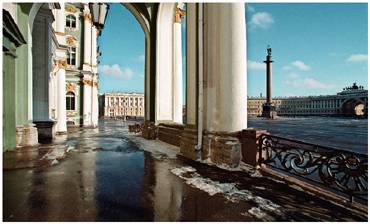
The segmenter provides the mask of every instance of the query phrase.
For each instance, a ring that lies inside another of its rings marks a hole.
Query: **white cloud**
[[[132,69],[128,68],[121,68],[118,64],[115,64],[111,65],[104,65],[98,66],[98,72],[103,74],[119,78],[130,79],[132,78],[133,74],[133,73]]]
[[[285,81],[286,84],[297,88],[312,89],[327,89],[335,87],[332,85],[323,83],[313,78],[306,78],[302,79],[298,74],[294,73],[290,73],[286,75],[287,77],[287,79]]]
[[[145,56],[146,55],[142,54],[138,56],[137,59],[139,61],[145,61]]]
[[[254,14],[253,15],[250,22],[254,27],[259,27],[265,29],[269,28],[271,24],[275,23],[273,18],[272,15],[266,12],[258,12]]]
[[[307,65],[302,61],[298,60],[292,62],[288,65],[283,67],[283,70],[288,70],[297,69],[301,71],[310,71],[311,69],[311,67]]]
[[[352,54],[354,55],[350,55],[350,56],[347,60],[347,62],[360,62],[367,61],[368,59],[368,55],[362,54]]]
[[[255,12],[255,8],[251,6],[248,4],[247,5],[247,12],[250,13],[254,13]]]
[[[257,61],[248,60],[248,69],[255,70],[265,70],[266,66],[264,63],[256,62]]]
[[[325,84],[319,81],[312,78],[307,78],[303,80],[303,85],[302,87],[309,89],[325,89],[330,88],[333,86]]]

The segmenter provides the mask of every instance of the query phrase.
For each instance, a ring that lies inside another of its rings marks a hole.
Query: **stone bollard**
[[[207,154],[212,162],[218,165],[227,166],[231,168],[235,168],[239,166],[241,158],[241,144],[238,138],[234,136],[230,133],[226,134],[212,133],[208,132],[203,138],[202,159],[206,159]]]
[[[180,153],[185,157],[194,160],[199,160],[200,158],[200,154],[199,150],[196,150],[197,140],[198,140],[197,133],[197,129],[196,129],[192,127],[185,127],[182,133],[180,143]]]
[[[157,138],[157,128],[154,123],[155,122],[151,122],[145,121],[143,127],[142,131],[142,135],[145,139],[152,140]]]
[[[257,166],[258,165],[259,153],[259,145],[258,141],[259,137],[263,134],[269,134],[266,130],[256,129],[245,129],[241,131],[241,133],[240,140],[242,144],[242,161],[248,164],[253,166]]]

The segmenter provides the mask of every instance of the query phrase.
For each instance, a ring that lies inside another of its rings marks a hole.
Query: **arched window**
[[[67,15],[66,20],[66,27],[71,28],[76,28],[76,17],[72,15]]]
[[[67,92],[66,97],[66,109],[69,110],[75,110],[75,94],[72,92]]]
[[[67,61],[68,65],[72,65],[75,66],[76,64],[76,47],[72,46],[70,46],[68,47],[67,56]]]

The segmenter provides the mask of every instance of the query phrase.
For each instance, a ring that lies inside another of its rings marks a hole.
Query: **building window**
[[[66,97],[66,109],[69,110],[75,110],[75,94],[72,92],[67,92]]]
[[[71,28],[76,28],[76,17],[72,15],[67,15],[66,20],[66,27]]]
[[[68,48],[67,57],[67,61],[68,65],[72,65],[75,66],[76,64],[76,47],[71,46],[69,47]]]

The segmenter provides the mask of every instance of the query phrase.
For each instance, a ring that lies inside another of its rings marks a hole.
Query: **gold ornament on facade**
[[[89,86],[93,86],[93,81],[89,80],[83,80],[82,83]]]
[[[67,116],[71,117],[76,115],[78,114],[74,111],[67,111]]]
[[[84,13],[84,20],[88,20],[91,21],[91,14],[90,13],[86,13],[85,15]]]
[[[58,60],[58,64],[57,62],[59,68],[64,69],[66,69],[67,65],[67,61],[64,59],[60,60]]]
[[[175,19],[175,23],[181,23],[181,20],[184,15],[185,17],[185,10],[179,9],[181,8],[176,8]]]
[[[67,5],[65,8],[65,10],[66,12],[75,13],[77,12],[77,8],[75,6],[71,5]]]
[[[66,92],[71,92],[75,93],[76,89],[76,85],[72,83],[67,83],[66,86]]]
[[[66,43],[71,46],[71,45],[75,45],[76,41],[77,40],[73,37],[71,36],[67,36],[69,37],[66,37]]]

